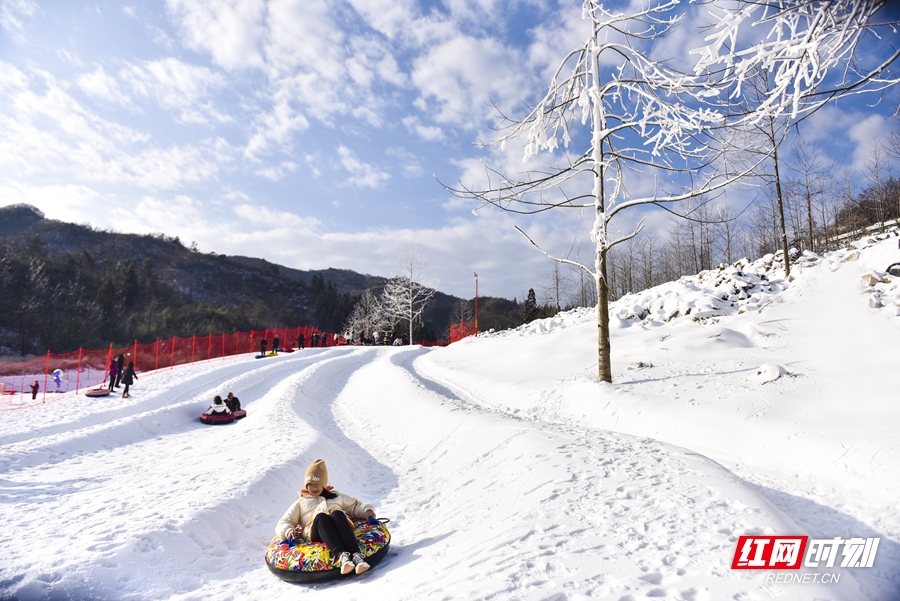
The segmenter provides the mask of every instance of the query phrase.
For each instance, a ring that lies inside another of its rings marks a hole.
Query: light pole
[[[477,337],[478,331],[478,274],[474,272],[475,282],[475,337]]]

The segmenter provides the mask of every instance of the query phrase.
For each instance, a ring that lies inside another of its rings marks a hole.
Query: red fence
[[[110,362],[121,354],[126,364],[133,360],[136,372],[147,372],[189,363],[226,357],[246,353],[260,353],[261,340],[266,340],[267,351],[272,351],[274,337],[279,337],[279,347],[297,348],[302,334],[304,347],[311,347],[314,338],[317,346],[332,346],[343,343],[343,339],[331,333],[321,332],[317,329],[302,326],[293,328],[279,328],[262,331],[239,332],[228,334],[171,338],[144,344],[135,343],[126,347],[110,347],[104,350],[80,350],[62,354],[48,353],[44,356],[30,360],[13,362],[0,360],[0,411],[6,409],[14,395],[24,396],[32,394],[32,384],[37,383],[39,392],[34,398],[34,404],[44,402],[48,393],[53,394],[99,386],[107,380]],[[16,408],[27,406],[19,404]]]
[[[461,321],[457,324],[451,324],[450,329],[450,343],[456,342],[469,336],[477,335],[477,330],[474,322]]]

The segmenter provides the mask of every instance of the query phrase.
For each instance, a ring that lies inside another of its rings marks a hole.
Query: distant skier
[[[116,359],[111,359],[108,370],[109,376],[109,390],[114,392],[118,375],[118,365]]]
[[[129,386],[133,384],[135,379],[138,379],[134,369],[134,362],[130,360],[121,377],[121,383],[125,386],[123,391],[122,398],[126,398],[130,397]]]
[[[266,355],[267,344],[267,340],[263,337],[260,341],[260,353],[261,357]]]
[[[316,331],[311,334],[310,340],[311,348],[314,348],[318,346],[318,343],[319,335]]]
[[[35,380],[33,384],[30,386],[32,393],[32,400],[35,400],[39,390],[39,384],[37,380]]]
[[[298,348],[299,349],[304,349],[305,347],[305,337],[304,335],[301,331],[298,336],[298,342],[297,340]]]
[[[122,376],[125,364],[124,361],[124,354],[119,354],[116,359],[117,367],[117,376],[115,386],[119,386],[121,381]]]
[[[53,371],[53,378],[55,385],[56,390],[54,391],[57,393],[61,393],[61,380],[62,370],[57,369]]]
[[[279,345],[280,341],[279,337],[276,334],[273,338],[272,345],[272,352],[277,353],[279,349]]]

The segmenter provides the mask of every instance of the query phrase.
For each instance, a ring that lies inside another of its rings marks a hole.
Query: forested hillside
[[[0,313],[0,354],[26,355],[53,352],[127,344],[136,340],[142,343],[161,338],[305,325],[339,333],[360,292],[367,289],[379,294],[387,278],[342,270],[301,271],[253,258],[201,253],[164,234],[144,235],[121,234],[45,218],[39,210],[27,205],[0,207]],[[421,336],[428,341],[445,337],[453,305],[466,300],[437,292],[425,313]],[[502,299],[485,299],[483,328],[505,328],[522,324],[519,303]]]

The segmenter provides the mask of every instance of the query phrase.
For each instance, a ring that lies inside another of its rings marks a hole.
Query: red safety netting
[[[450,329],[450,343],[456,342],[470,336],[478,334],[475,322],[462,321],[457,324],[451,324]]]
[[[0,361],[0,411],[19,409],[54,400],[57,394],[100,387],[108,382],[110,362],[114,362],[119,355],[123,356],[124,366],[133,360],[136,373],[140,374],[194,362],[211,360],[243,354],[261,353],[261,340],[266,340],[266,352],[274,351],[274,338],[278,337],[278,348],[286,349],[333,346],[345,343],[342,337],[305,326],[290,328],[278,328],[261,331],[240,332],[160,339],[150,343],[135,343],[126,347],[111,347],[101,350],[80,349],[69,353],[57,354],[49,352],[44,356],[24,361]]]

